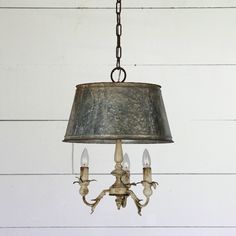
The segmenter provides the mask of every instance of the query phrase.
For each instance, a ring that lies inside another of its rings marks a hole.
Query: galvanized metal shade
[[[115,140],[120,139],[125,143],[168,143],[172,142],[171,134],[159,85],[143,83],[126,83],[91,83],[78,85],[75,96],[65,137],[64,142],[79,143],[115,143]]]

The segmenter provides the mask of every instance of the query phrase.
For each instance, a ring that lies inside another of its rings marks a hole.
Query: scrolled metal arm
[[[107,190],[104,190],[100,193],[96,199],[94,199],[90,200],[95,202],[91,203],[86,200],[86,196],[83,196],[82,198],[84,203],[89,206],[91,207],[91,214],[93,213],[96,207],[100,201],[106,194],[108,191],[109,193],[109,189],[105,189]]]
[[[89,206],[91,207],[91,214],[93,213],[96,207],[100,201],[105,195],[108,191],[109,193],[109,189],[104,190],[100,193],[96,199],[94,199],[90,200],[95,202],[90,203],[86,198],[86,197],[89,192],[88,185],[89,187],[90,182],[95,181],[97,181],[93,179],[91,180],[84,180],[80,177],[75,177],[79,180],[78,181],[74,181],[73,184],[78,183],[80,186],[80,193],[82,197],[84,203]]]
[[[143,200],[141,199],[139,199],[132,190],[128,190],[129,195],[131,196],[134,201],[136,206],[138,210],[138,213],[141,217],[141,212],[142,208],[148,205],[150,198],[148,197],[146,197],[146,199],[144,203],[144,204],[139,203]]]
[[[75,177],[79,180],[78,181],[74,181],[73,184],[77,183],[81,185],[82,184],[89,184],[91,182],[96,181],[98,181],[94,179],[90,180],[82,180],[82,178],[80,177]]]
[[[129,188],[132,185],[137,186],[135,185],[141,184],[145,187],[144,188],[143,192],[146,199],[144,203],[139,203],[143,200],[141,199],[139,199],[132,190],[128,190],[128,194],[131,196],[134,201],[136,206],[138,209],[138,213],[141,217],[141,212],[142,208],[148,205],[150,198],[150,197],[152,194],[152,186],[155,190],[158,184],[158,183],[154,181],[151,182],[144,180],[143,181],[136,183],[129,184]]]
[[[152,181],[153,182],[145,181],[143,179],[143,181],[135,183],[135,185],[142,184],[146,184],[144,183],[148,184],[155,189],[157,188],[157,185],[159,185],[158,182]],[[133,183],[133,185],[134,185],[134,184]]]

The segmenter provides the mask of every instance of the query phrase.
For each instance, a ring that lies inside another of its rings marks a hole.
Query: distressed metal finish
[[[91,207],[91,214],[93,213],[96,207],[102,199],[108,192],[110,196],[115,196],[116,198],[115,203],[116,201],[117,209],[119,210],[126,207],[127,202],[127,198],[130,196],[133,200],[138,210],[138,214],[141,215],[142,208],[147,206],[149,202],[150,198],[152,194],[152,188],[156,189],[157,184],[159,183],[152,181],[151,172],[151,168],[147,167],[143,168],[143,181],[136,183],[130,183],[130,172],[123,170],[122,163],[123,159],[122,140],[116,140],[116,146],[114,158],[116,164],[114,170],[110,173],[115,176],[116,180],[114,184],[108,189],[103,190],[98,196],[98,197],[94,199],[89,202],[86,198],[89,192],[89,183],[94,180],[88,180],[89,173],[88,175],[88,167],[81,167],[80,178],[73,183],[78,183],[80,186],[80,195],[82,196],[83,202],[87,205]],[[130,188],[138,184],[142,184],[144,188],[143,193],[145,197],[145,202],[141,203],[142,200],[138,198],[135,194]]]
[[[78,85],[64,141],[74,143],[114,143],[118,139],[122,139],[122,143],[167,143],[172,142],[171,134],[159,85],[143,83],[102,83],[91,83]]]

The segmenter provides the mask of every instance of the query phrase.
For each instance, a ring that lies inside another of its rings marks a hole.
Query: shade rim
[[[174,140],[173,142],[172,137],[168,138],[148,137],[139,137],[129,136],[131,137],[113,136],[106,137],[96,136],[96,135],[93,137],[77,137],[73,136],[67,137],[63,140],[63,142],[72,143],[89,143],[112,144],[116,143],[116,140],[121,139],[123,143],[130,144],[146,144],[165,143],[174,143]]]
[[[133,87],[139,85],[137,86],[146,87],[151,87],[155,86],[159,88],[161,88],[161,86],[157,84],[150,83],[136,82],[125,82],[121,83],[107,82],[95,82],[91,83],[85,83],[76,85],[76,88],[81,87]]]

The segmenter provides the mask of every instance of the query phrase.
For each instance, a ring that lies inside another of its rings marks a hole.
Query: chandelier
[[[81,186],[79,192],[82,197],[84,203],[90,207],[92,214],[98,204],[105,195],[115,196],[115,201],[118,209],[126,207],[128,197],[132,198],[137,208],[140,215],[142,208],[148,205],[150,197],[152,194],[152,188],[156,188],[157,182],[152,181],[151,162],[149,152],[145,149],[143,153],[143,180],[135,184],[130,182],[130,161],[127,154],[123,155],[122,147],[122,143],[142,144],[169,143],[173,142],[169,126],[161,93],[161,87],[155,84],[143,83],[125,82],[126,78],[126,71],[121,65],[122,50],[121,45],[122,26],[121,23],[121,0],[117,0],[116,5],[116,15],[117,19],[116,30],[117,41],[116,52],[116,65],[110,75],[112,82],[104,82],[81,84],[77,85],[76,92],[65,136],[64,142],[79,143],[115,144],[115,153],[114,158],[115,164],[115,168],[111,173],[116,179],[113,185],[101,192],[94,200],[88,201],[87,196],[89,192],[89,185],[92,180],[89,179],[89,156],[86,147],[82,153],[81,160],[80,177],[73,183],[77,183]],[[145,202],[138,198],[131,188],[142,183]]]

